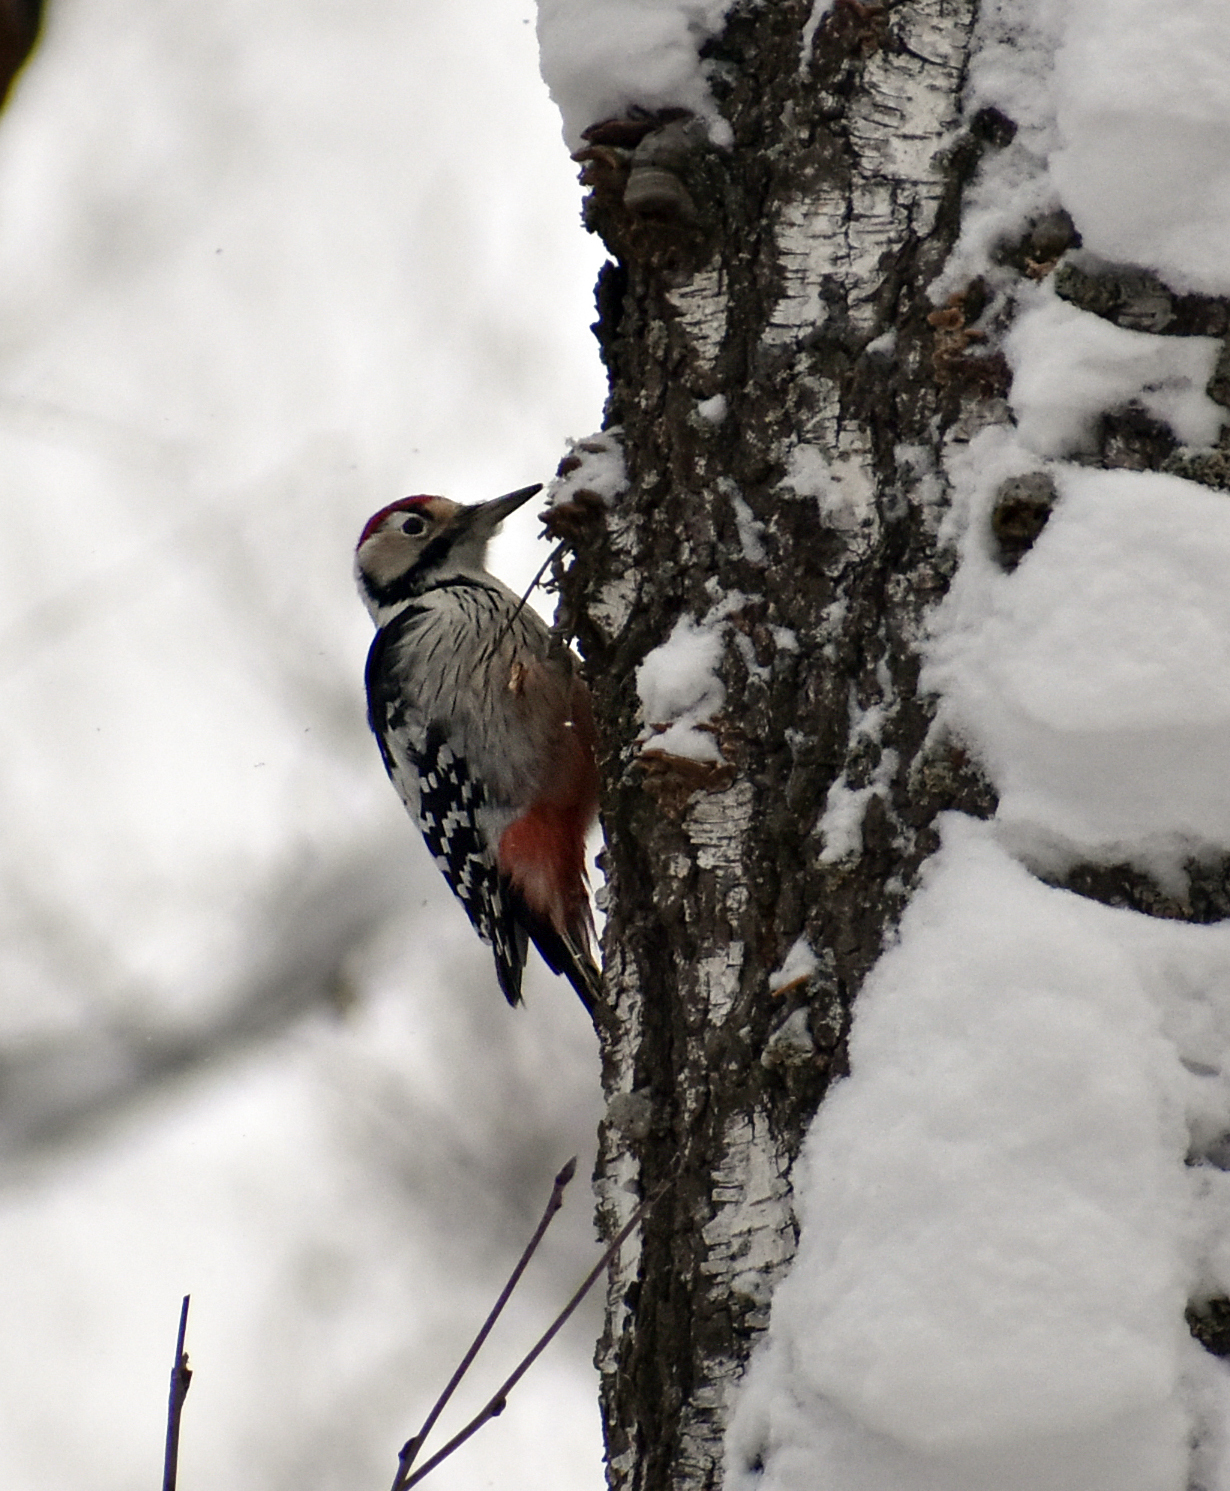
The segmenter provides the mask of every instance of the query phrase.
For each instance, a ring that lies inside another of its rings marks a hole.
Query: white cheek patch
[[[359,556],[361,568],[379,586],[388,584],[406,571],[412,565],[414,552],[421,546],[421,539],[412,540],[406,535],[396,530],[386,530],[373,535],[363,546]]]

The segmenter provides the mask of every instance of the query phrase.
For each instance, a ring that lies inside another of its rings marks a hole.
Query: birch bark
[[[565,582],[565,603],[590,667],[603,740],[610,910],[604,953],[617,1018],[605,1038],[599,1216],[612,1235],[643,1193],[676,1177],[613,1269],[599,1360],[611,1487],[679,1490],[720,1485],[726,1409],[796,1243],[789,1168],[828,1084],[841,1072],[851,1003],[908,898],[942,809],[990,812],[994,796],[957,746],[931,737],[932,710],[919,693],[916,639],[953,566],[939,535],[945,511],[944,446],[1006,416],[1004,360],[969,334],[977,288],[937,314],[927,294],[958,233],[961,190],[1001,122],[962,118],[961,96],[974,13],[973,0],[924,0],[890,9],[845,1],[812,26],[810,3],[736,6],[709,54],[715,94],[733,135],[729,148],[713,148],[686,120],[661,123],[678,137],[648,151],[682,187],[630,211],[629,174],[645,154],[595,145],[587,164],[589,222],[614,255],[599,286],[599,338],[612,380],[607,425],[622,432],[630,483],[601,532],[588,535]],[[682,616],[721,634],[724,705],[710,723],[718,761],[645,753],[635,670]],[[803,976],[779,977],[792,948]]]

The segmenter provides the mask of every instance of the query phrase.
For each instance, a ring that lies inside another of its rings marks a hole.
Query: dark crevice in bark
[[[1173,291],[1153,272],[1129,265],[1103,263],[1089,254],[1082,258],[1066,260],[1056,271],[1054,285],[1058,296],[1125,329],[1163,335],[1225,337],[1230,330],[1230,303],[1225,298]]]
[[[1033,217],[1020,234],[1000,245],[993,256],[997,262],[1013,269],[1020,275],[1031,278],[1042,278],[1052,270],[1066,253],[1081,246],[1081,238],[1069,214],[1061,207]]]
[[[1055,291],[1062,299],[1125,330],[1175,337],[1216,337],[1224,342],[1205,392],[1213,401],[1230,410],[1230,298],[1172,290],[1156,273],[1132,265],[1110,264],[1087,253],[1067,256],[1054,272]],[[1230,490],[1230,443],[1225,426],[1217,444],[1207,449],[1186,449],[1166,424],[1135,403],[1104,413],[1097,436],[1097,463],[1108,468],[1161,471],[1222,490]]]
[[[1203,860],[1188,858],[1176,874],[1183,883],[1182,889],[1164,889],[1146,872],[1130,864],[1079,864],[1061,874],[1043,873],[1040,877],[1047,883],[1071,891],[1109,906],[1129,909],[1151,916],[1200,924],[1209,924],[1230,918],[1230,858]]]
[[[997,491],[991,513],[991,529],[1000,566],[1007,571],[1014,570],[1039,536],[1048,521],[1058,495],[1053,478],[1046,472],[1032,472],[1005,479]]]
[[[1230,1357],[1230,1299],[1220,1296],[1189,1305],[1186,1311],[1186,1320],[1192,1335],[1210,1354],[1223,1358]]]
[[[1101,465],[1108,469],[1157,470],[1162,468],[1178,447],[1178,441],[1168,425],[1152,416],[1138,404],[1130,403],[1102,414],[1097,437]]]

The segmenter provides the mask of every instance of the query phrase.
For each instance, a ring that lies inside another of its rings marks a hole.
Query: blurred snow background
[[[79,1481],[102,1491],[156,1483],[178,1298],[193,1292],[181,1486],[381,1487],[533,1225],[559,1163],[579,1151],[581,1175],[469,1399],[481,1402],[594,1257],[587,1186],[599,1082],[593,1042],[578,1002],[536,964],[523,1014],[504,1008],[489,963],[390,791],[364,723],[360,676],[370,630],[349,578],[352,543],[368,513],[410,490],[477,500],[550,475],[568,438],[599,424],[604,382],[588,327],[599,250],[578,227],[579,192],[538,67],[531,1],[269,0],[266,4],[53,0],[42,43],[0,121],[0,719],[4,835],[0,855],[0,1483],[11,1491]],[[601,1476],[590,1314],[535,1369],[500,1420],[440,1472],[434,1485],[598,1487]],[[497,546],[497,567],[515,584],[537,566],[530,513]]]

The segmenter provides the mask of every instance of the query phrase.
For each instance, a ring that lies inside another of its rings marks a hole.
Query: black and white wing
[[[499,984],[510,1004],[518,1004],[529,939],[516,893],[498,870],[492,846],[487,845],[482,828],[483,810],[488,806],[482,784],[472,776],[463,757],[452,750],[444,724],[417,720],[399,682],[388,667],[389,627],[376,634],[369,655],[366,673],[369,719],[389,775],[420,830],[428,848],[482,940],[492,947]]]

